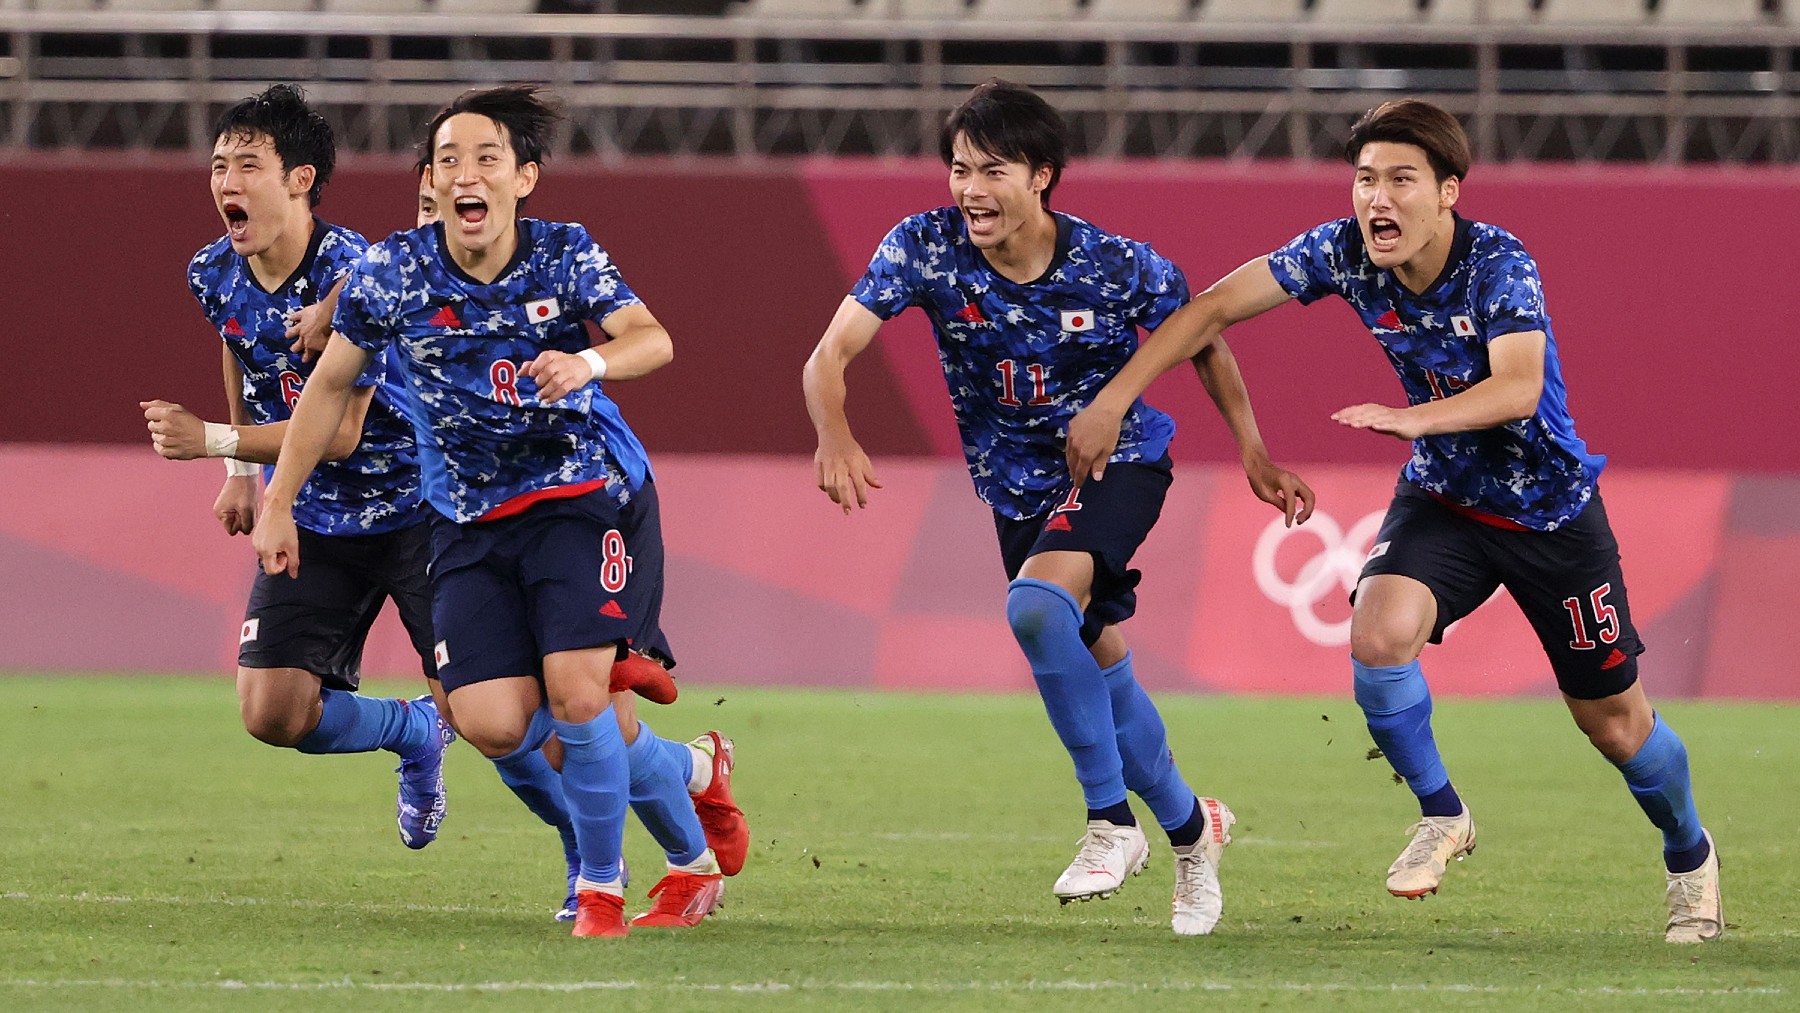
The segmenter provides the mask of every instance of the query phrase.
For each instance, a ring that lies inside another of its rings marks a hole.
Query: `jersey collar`
[[[530,256],[533,242],[530,226],[531,219],[521,217],[516,219],[515,226],[518,233],[518,242],[513,256],[491,282],[483,282],[466,273],[448,253],[442,219],[431,225],[436,242],[438,258],[443,266],[452,276],[469,285],[482,286],[500,283]]]
[[[273,290],[264,290],[247,258],[240,257],[241,267],[244,275],[252,286],[266,294],[272,295],[287,291],[300,279],[310,275],[323,238],[329,228],[328,224],[315,215],[310,220],[312,230],[305,253],[302,259],[293,272],[278,286]],[[315,300],[322,294],[314,293]]]

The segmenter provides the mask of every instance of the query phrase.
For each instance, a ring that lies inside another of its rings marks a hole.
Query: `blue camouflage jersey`
[[[399,365],[409,393],[408,410],[418,437],[427,500],[443,515],[459,523],[472,522],[534,493],[599,482],[622,503],[651,476],[646,452],[597,381],[546,404],[519,369],[547,349],[575,353],[593,344],[582,321],[600,321],[621,308],[640,303],[608,255],[582,226],[520,218],[518,252],[492,283],[481,283],[458,268],[445,250],[441,223],[395,234],[372,247],[353,271],[338,304],[333,328],[348,340],[377,355],[387,351]]]
[[[1333,293],[1347,300],[1382,346],[1397,373],[1411,406],[1451,396],[1491,376],[1487,342],[1509,333],[1540,331],[1547,336],[1543,391],[1535,415],[1497,428],[1420,437],[1402,473],[1404,479],[1453,503],[1541,531],[1552,531],[1578,516],[1592,498],[1606,457],[1589,453],[1569,414],[1556,343],[1535,262],[1516,237],[1498,227],[1457,217],[1453,248],[1442,274],[1424,294],[1414,294],[1389,271],[1376,268],[1367,257],[1358,223],[1353,217],[1327,223],[1302,234],[1269,256],[1270,269],[1285,291],[1304,304]]]
[[[234,252],[224,236],[197,252],[187,268],[190,288],[240,366],[243,376],[243,397],[250,419],[258,425],[287,421],[313,366],[288,349],[293,342],[285,336],[287,315],[324,297],[365,251],[368,243],[354,231],[315,219],[306,255],[296,271],[274,292],[265,291],[246,260]],[[392,531],[422,521],[425,517],[411,427],[396,407],[404,393],[377,361],[358,381],[358,386],[375,386],[359,446],[346,460],[321,463],[297,496],[292,512],[297,526],[325,535],[364,535]]]
[[[1137,327],[1152,330],[1189,298],[1181,270],[1145,244],[1107,233],[1079,218],[1056,212],[1057,244],[1050,265],[1041,277],[1023,285],[999,275],[969,240],[961,210],[947,207],[906,218],[886,236],[851,296],[885,321],[909,306],[920,306],[931,319],[970,471],[979,497],[997,512],[1017,520],[1047,513],[1065,498],[1072,485],[1065,459],[1066,425],[1124,365],[1138,346]],[[1124,416],[1114,462],[1157,461],[1165,455],[1176,428],[1170,417],[1139,399]]]

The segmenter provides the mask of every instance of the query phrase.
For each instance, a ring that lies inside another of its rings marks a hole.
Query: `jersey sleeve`
[[[1476,284],[1478,305],[1487,341],[1506,334],[1538,330],[1547,332],[1549,327],[1540,278],[1535,261],[1521,248],[1498,252],[1481,265]]]
[[[1134,255],[1137,282],[1131,320],[1146,331],[1154,331],[1172,314],[1190,299],[1190,291],[1185,276],[1179,267],[1146,244],[1135,244]]]
[[[372,248],[350,270],[333,317],[332,326],[334,331],[358,347],[375,354],[377,359],[390,342],[399,322],[401,298],[399,272],[392,270],[390,249],[385,243]]]
[[[370,245],[361,236],[347,230],[335,232],[328,246],[320,251],[315,280],[319,287],[318,297],[321,301],[337,283],[366,255]]]
[[[642,300],[625,282],[616,264],[585,228],[577,225],[570,227],[561,262],[563,295],[577,317],[600,323],[615,312],[629,306],[642,304]]]
[[[1354,219],[1342,219],[1321,225],[1303,233],[1269,255],[1268,264],[1274,277],[1288,295],[1305,305],[1332,294],[1343,294],[1346,274],[1346,228],[1356,228]]]
[[[882,241],[864,274],[851,291],[850,296],[882,320],[891,319],[912,304],[915,296],[914,282],[921,244],[916,232],[915,219],[907,219],[894,227]]]

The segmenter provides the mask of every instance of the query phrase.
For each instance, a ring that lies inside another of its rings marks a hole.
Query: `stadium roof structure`
[[[346,149],[371,153],[409,152],[429,115],[461,87],[506,81],[540,80],[560,93],[571,114],[565,149],[577,156],[615,159],[642,155],[755,159],[803,155],[911,155],[933,152],[938,120],[971,85],[997,74],[1039,87],[1069,116],[1078,154],[1094,157],[1334,158],[1356,115],[1400,94],[1428,97],[1464,117],[1482,160],[1792,163],[1800,154],[1800,9],[1792,26],[1761,6],[1737,22],[1477,23],[1425,19],[1445,1],[1399,0],[1421,18],[1382,23],[1319,19],[1277,22],[1161,21],[1076,16],[1109,0],[1070,0],[1074,14],[1056,21],[1001,18],[783,17],[754,13],[720,16],[183,11],[169,12],[15,10],[31,0],[0,0],[0,159],[48,150],[202,150],[215,112],[270,80],[298,80],[335,121]]]

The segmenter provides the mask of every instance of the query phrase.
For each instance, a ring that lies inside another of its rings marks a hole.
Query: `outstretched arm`
[[[1405,408],[1394,408],[1371,403],[1350,406],[1331,415],[1334,420],[1352,428],[1367,429],[1409,441],[1419,436],[1490,429],[1534,415],[1542,396],[1547,338],[1542,330],[1505,334],[1488,342],[1490,376],[1457,394]]]
[[[1311,515],[1316,501],[1312,490],[1295,474],[1272,463],[1256,422],[1247,389],[1235,359],[1221,334],[1215,337],[1192,361],[1202,384],[1226,423],[1240,451],[1240,457],[1252,490],[1259,499],[1283,511],[1287,526],[1305,522]]]
[[[1071,475],[1077,485],[1088,478],[1101,479],[1106,464],[1117,446],[1122,418],[1155,379],[1182,362],[1192,360],[1216,340],[1226,327],[1266,312],[1291,298],[1275,279],[1266,258],[1258,258],[1241,266],[1175,312],[1145,339],[1117,375],[1070,422],[1066,454]]]
[[[355,382],[367,368],[373,354],[335,335],[312,373],[292,414],[274,474],[262,500],[262,514],[252,538],[266,573],[297,575],[299,564],[298,537],[292,514],[295,499],[342,425],[355,394]]]
[[[633,304],[612,312],[601,321],[601,327],[611,340],[577,353],[545,351],[521,368],[521,374],[537,382],[540,402],[558,400],[595,379],[629,380],[642,377],[670,363],[673,357],[672,339],[644,304]]]
[[[869,490],[882,488],[869,459],[852,434],[846,413],[847,387],[845,372],[849,363],[871,344],[883,321],[851,296],[845,298],[804,367],[803,384],[807,409],[819,438],[815,458],[818,486],[849,515],[853,507],[867,507]]]

